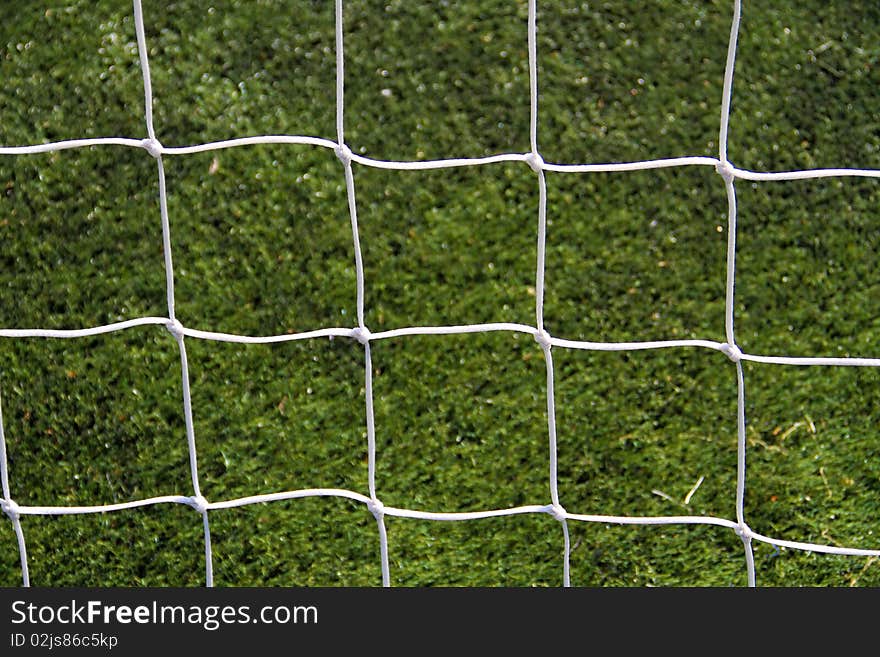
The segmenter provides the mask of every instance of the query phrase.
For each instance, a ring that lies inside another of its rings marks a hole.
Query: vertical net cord
[[[12,522],[18,545],[23,586],[29,588],[30,582],[26,545],[17,505],[12,499],[8,476],[8,464],[2,408],[0,406],[0,482],[3,498],[0,502],[0,506]]]
[[[536,298],[536,320],[537,332],[535,337],[542,349],[546,366],[546,392],[549,446],[549,481],[551,500],[551,513],[562,525],[564,540],[563,567],[563,586],[570,587],[570,538],[565,509],[560,505],[558,489],[557,437],[555,411],[554,373],[550,339],[544,328],[543,306],[544,300],[545,277],[547,188],[543,162],[538,150],[537,133],[538,111],[537,40],[537,13],[536,0],[529,0],[528,11],[528,50],[530,93],[530,152],[528,162],[538,176],[539,192],[537,251],[535,294]]]
[[[181,362],[182,396],[190,466],[190,474],[194,493],[191,505],[202,515],[204,541],[206,586],[213,587],[213,563],[210,530],[208,515],[208,503],[202,495],[199,484],[197,457],[192,409],[189,370],[182,325],[175,317],[174,279],[168,207],[164,166],[162,158],[162,147],[156,138],[153,120],[151,79],[142,10],[141,0],[133,0],[134,17],[139,57],[141,64],[145,102],[145,116],[148,138],[145,148],[156,160],[158,169],[160,214],[161,218],[166,279],[166,292],[169,321],[167,327],[177,343]]]
[[[736,344],[734,331],[735,273],[737,218],[737,205],[734,170],[728,159],[727,147],[731,101],[738,35],[741,19],[741,0],[734,0],[734,4],[723,85],[719,138],[719,163],[716,168],[724,180],[728,203],[728,223],[725,307],[725,337],[728,347],[727,354],[736,365],[737,387],[737,477],[736,500],[737,533],[743,542],[747,566],[748,586],[756,587],[756,579],[751,531],[745,521],[744,508],[746,461],[745,387],[741,353]]]
[[[380,556],[383,587],[390,587],[390,572],[387,533],[384,517],[384,508],[377,496],[375,483],[376,459],[375,421],[372,376],[372,361],[369,330],[365,323],[364,304],[365,292],[363,259],[358,224],[354,176],[352,168],[352,152],[345,143],[344,126],[344,49],[343,0],[335,0],[336,93],[336,117],[337,139],[336,153],[344,167],[347,198],[352,234],[356,274],[356,312],[358,327],[355,333],[356,339],[363,344],[365,357],[364,374],[365,407],[368,448],[368,474],[369,508],[377,522],[380,542]]]

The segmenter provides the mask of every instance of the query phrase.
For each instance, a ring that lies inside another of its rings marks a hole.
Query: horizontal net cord
[[[68,339],[99,336],[142,326],[167,326],[170,332],[188,337],[210,341],[244,344],[271,344],[327,338],[341,338],[374,341],[410,336],[444,336],[499,332],[506,332],[530,335],[537,339],[544,334],[550,346],[585,351],[622,352],[677,348],[701,348],[724,353],[730,356],[728,343],[702,339],[682,339],[610,342],[574,340],[551,336],[529,325],[503,322],[466,325],[428,326],[411,326],[370,333],[361,328],[324,328],[300,332],[269,335],[249,335],[202,330],[187,327],[164,317],[143,317],[109,324],[77,329],[0,329],[0,338],[35,338]],[[734,359],[758,363],[805,366],[880,367],[880,358],[851,356],[842,357],[766,355],[748,353],[737,350]]]
[[[756,171],[735,167],[728,161],[706,156],[684,156],[680,157],[624,162],[586,163],[554,163],[541,160],[538,165],[542,170],[560,173],[602,173],[625,172],[692,166],[718,167],[724,163],[733,178],[751,181],[766,181],[799,180],[836,177],[855,177],[880,178],[880,169],[846,168],[823,168],[781,171]],[[144,149],[154,154],[171,155],[185,155],[255,145],[311,145],[333,150],[339,149],[341,143],[322,138],[298,135],[265,135],[231,139],[180,147],[155,146],[156,141],[128,138],[97,138],[66,140],[41,144],[18,146],[0,146],[0,155],[25,155],[113,145]],[[410,161],[380,160],[351,152],[351,161],[368,167],[390,170],[413,171],[468,167],[513,162],[532,163],[532,153],[504,153],[480,157],[468,157]]]
[[[351,500],[375,508],[375,499],[351,490],[318,488],[249,496],[216,502],[199,502],[192,497],[182,496],[163,496],[107,505],[79,506],[21,506],[5,501],[0,503],[3,511],[17,519],[22,516],[52,516],[109,513],[163,504],[179,504],[192,507],[201,512],[242,507],[251,505],[316,497],[333,497]],[[557,515],[560,511],[551,504],[539,505],[523,505],[509,508],[455,512],[435,512],[381,505],[378,506],[382,515],[402,518],[446,522],[459,522],[531,514]],[[692,525],[709,525],[730,529],[738,533],[742,531],[741,525],[732,520],[711,516],[624,516],[597,514],[581,514],[562,511],[562,518],[579,522],[625,526]],[[750,529],[745,531],[751,539],[778,547],[829,554],[872,557],[880,555],[880,549],[852,548],[791,540],[754,533]]]
[[[24,328],[14,329],[10,328],[0,329],[0,338],[57,338],[62,339],[87,337],[122,331],[135,327],[159,325],[167,325],[170,319],[162,317],[141,317],[104,325],[75,329],[58,329]]]
[[[735,178],[751,181],[787,181],[837,177],[857,177],[880,178],[880,170],[874,169],[827,168],[774,172],[756,172],[733,167],[732,171]]]

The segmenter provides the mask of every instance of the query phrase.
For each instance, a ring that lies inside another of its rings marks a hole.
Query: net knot
[[[370,499],[367,503],[367,507],[374,517],[378,519],[384,515],[384,504],[380,500],[376,499]]]
[[[206,498],[201,495],[189,497],[187,503],[193,508],[201,514],[205,514],[208,509],[209,503]]]
[[[176,338],[181,338],[184,334],[184,328],[182,324],[179,320],[175,319],[171,319],[166,323],[166,327],[169,332]]]
[[[735,177],[735,169],[731,163],[725,160],[717,163],[715,166],[716,172],[728,183],[733,181]]]
[[[548,512],[552,517],[558,521],[562,522],[566,520],[567,516],[567,512],[563,506],[557,503],[558,504],[553,504],[548,508]]]
[[[351,150],[348,146],[343,143],[336,146],[334,150],[336,155],[343,165],[348,166],[351,162],[353,158],[353,154]]]
[[[0,509],[13,521],[17,520],[20,516],[20,507],[16,502],[10,499],[2,499],[0,502]]]
[[[721,344],[721,350],[732,362],[737,363],[742,359],[742,351],[736,345],[732,345],[728,343]]]
[[[525,156],[525,161],[534,172],[539,173],[544,169],[544,165],[545,163],[541,155],[536,152],[531,152]]]
[[[549,349],[551,345],[551,336],[545,329],[539,329],[535,332],[534,337],[535,341],[544,349]]]
[[[751,529],[744,523],[734,528],[735,533],[743,540],[750,540],[754,535]]]
[[[163,146],[157,139],[153,138],[149,138],[142,140],[141,145],[149,154],[155,158],[159,158],[163,151]]]
[[[351,337],[359,342],[363,345],[366,345],[369,341],[371,336],[371,332],[365,327],[359,327],[352,330]]]

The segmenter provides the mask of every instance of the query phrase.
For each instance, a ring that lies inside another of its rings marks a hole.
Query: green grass
[[[357,325],[355,267],[343,171],[332,150],[265,144],[165,159],[178,317],[187,327],[259,335]],[[549,173],[545,322],[553,336],[582,340],[724,339],[727,202],[722,181],[710,166],[610,174]],[[73,340],[0,339],[0,385],[12,497],[21,505],[91,505],[191,492],[178,346],[162,326]],[[384,504],[433,511],[466,511],[550,502],[544,358],[537,344],[525,334],[400,337],[372,343],[378,493]],[[570,513],[736,517],[736,371],[725,355],[708,350],[670,349],[612,354],[554,348],[560,501]],[[587,163],[717,154],[719,114],[732,2],[585,2],[539,1],[539,147],[548,163]],[[346,141],[355,152],[380,159],[472,157],[530,149],[525,1],[414,2],[345,2]],[[167,312],[156,163],[142,150],[106,146],[39,155],[0,156],[0,327],[79,328]],[[373,332],[407,326],[488,322],[534,323],[538,184],[527,165],[514,163],[430,172],[394,172],[354,165],[369,326]],[[258,346],[187,340],[200,483],[209,501],[316,486],[368,492],[363,347],[345,338]],[[297,134],[336,139],[333,2],[144,2],[158,137],[168,147],[258,134]],[[849,178],[736,184],[739,211],[735,318],[738,343],[747,353],[878,357],[877,181]],[[739,41],[728,150],[733,165],[755,170],[843,167],[880,168],[877,105],[880,11],[872,2],[745,1]],[[877,549],[880,511],[879,377],[876,368],[794,367],[745,363],[747,438],[746,520],[754,531],[791,540]],[[0,29],[0,145],[23,145],[78,137],[145,137],[143,90],[130,1],[6,2]],[[382,581],[377,527],[368,509],[347,499],[314,498],[210,512],[217,586],[379,586]],[[201,517],[186,506],[162,505],[109,514],[22,518],[33,585],[199,586],[205,583]],[[563,532],[549,515],[529,515],[450,523],[387,517],[391,583],[400,586],[560,586]],[[571,583],[577,586],[742,586],[748,583],[742,542],[727,528],[682,525],[643,527],[571,522]],[[755,543],[757,583],[764,586],[878,586],[880,560],[788,550]],[[12,522],[0,521],[0,586],[20,586],[19,556]]]

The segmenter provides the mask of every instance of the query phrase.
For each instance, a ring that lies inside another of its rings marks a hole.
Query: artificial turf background
[[[178,318],[188,327],[261,336],[356,324],[354,257],[342,169],[333,152],[309,146],[251,146],[165,159]],[[545,323],[555,337],[602,341],[698,338],[723,341],[727,207],[723,182],[710,166],[610,174],[549,173]],[[12,497],[21,505],[88,505],[191,492],[177,344],[157,325],[77,340],[0,339],[0,390]],[[528,335],[496,334],[392,338],[373,343],[378,495],[385,504],[432,511],[465,511],[549,502],[545,369],[541,350]],[[538,2],[539,147],[546,162],[573,164],[718,154],[719,105],[733,2],[578,2]],[[736,516],[736,377],[728,358],[709,350],[673,349],[610,354],[554,348],[561,502],[570,513]],[[345,134],[352,151],[379,159],[421,160],[529,151],[529,91],[525,1],[411,2],[345,2]],[[156,165],[142,150],[105,146],[39,155],[0,156],[0,327],[79,328],[167,313]],[[525,163],[430,172],[394,172],[354,165],[369,328],[376,331],[400,327],[502,321],[534,324],[538,186]],[[301,488],[339,487],[367,493],[363,347],[344,338],[258,346],[187,340],[202,491],[209,501]],[[158,138],[168,147],[266,133],[336,138],[334,8],[330,1],[143,2]],[[736,183],[739,208],[735,324],[738,343],[746,353],[878,357],[880,278],[876,268],[878,187],[874,179]],[[880,10],[873,2],[744,2],[727,151],[734,166],[763,171],[826,167],[880,168],[877,104]],[[877,369],[745,363],[747,430],[746,520],[754,531],[786,539],[877,549],[880,506]],[[21,145],[84,137],[145,137],[143,90],[130,1],[8,2],[0,26],[0,145]],[[324,497],[210,512],[216,585],[380,585],[381,575],[376,522],[362,504]],[[201,517],[188,507],[164,505],[113,514],[22,518],[33,585],[200,585],[205,583]],[[562,531],[552,517],[530,515],[453,523],[387,518],[392,585],[558,586],[562,577]],[[743,543],[728,529],[704,526],[627,527],[570,521],[572,584],[580,586],[745,586]],[[764,586],[880,586],[879,560],[783,550],[755,543],[757,583]],[[19,555],[11,522],[0,522],[0,585],[20,585]]]

